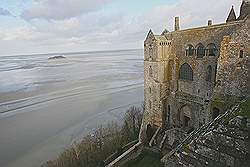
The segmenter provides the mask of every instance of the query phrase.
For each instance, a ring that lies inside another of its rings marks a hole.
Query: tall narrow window
[[[186,49],[186,55],[189,56],[193,56],[194,52],[194,48],[190,43]]]
[[[180,71],[179,78],[183,80],[187,80],[192,81],[193,79],[193,71],[191,67],[188,63],[183,63],[185,64],[181,65]]]
[[[172,74],[174,70],[174,61],[172,60],[171,59],[168,63],[168,67],[166,73],[168,75],[165,75],[166,79],[168,79],[168,81],[172,80],[172,78],[173,74]]]
[[[153,108],[152,107],[152,104],[150,100],[149,102],[149,109]]]
[[[170,122],[170,105],[168,105],[168,110],[167,115],[168,125]]]
[[[152,59],[153,55],[153,48],[151,43],[149,46],[149,58]]]
[[[204,57],[205,55],[205,51],[204,47],[201,43],[197,45],[197,57],[200,58]]]
[[[210,82],[212,82],[212,68],[210,64],[207,69],[207,76],[206,80]]]
[[[244,54],[243,50],[240,50],[239,58],[243,58]]]
[[[152,77],[153,75],[152,67],[150,65],[149,70],[149,76]]]

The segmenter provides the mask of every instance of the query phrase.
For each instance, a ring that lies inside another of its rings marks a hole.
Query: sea
[[[125,112],[130,106],[141,106],[143,103],[143,50],[140,49],[136,50],[128,50],[106,51],[86,52],[50,54],[8,56],[0,56],[0,167],[33,167],[40,166],[46,161],[55,159],[60,153],[74,144],[80,141],[83,136],[92,133],[99,126],[107,124],[111,122],[121,122]],[[65,58],[49,59],[56,56],[61,56]]]

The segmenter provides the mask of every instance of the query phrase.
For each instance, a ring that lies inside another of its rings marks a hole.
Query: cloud
[[[69,7],[69,11],[64,11],[68,14],[53,12],[55,5],[47,5],[52,2],[45,0],[38,0],[34,3],[42,3],[44,6],[37,6],[39,9],[45,6],[46,10],[35,10],[34,4],[29,8],[24,11],[34,9],[33,15],[25,16],[30,19],[25,26],[16,27],[7,29],[0,29],[0,53],[6,53],[15,52],[15,54],[35,52],[66,52],[73,51],[96,50],[134,48],[142,48],[144,40],[149,29],[153,29],[156,34],[160,34],[166,27],[169,31],[173,30],[174,20],[174,16],[180,16],[180,21],[181,29],[192,27],[207,25],[207,20],[212,19],[214,24],[225,22],[227,16],[233,3],[237,14],[239,10],[240,1],[230,0],[211,0],[207,1],[203,0],[179,0],[175,3],[166,5],[160,5],[150,9],[143,13],[131,16],[126,13],[120,13],[120,11],[110,12],[102,12],[107,9],[100,10],[104,4],[110,1],[92,0],[93,1],[85,0],[73,0],[78,6],[82,6],[83,2],[93,4],[98,1],[102,3],[94,7],[80,7],[79,12],[73,10],[75,4]],[[58,3],[60,0],[53,0],[54,3]],[[65,3],[69,3],[69,0],[65,0]],[[50,11],[45,15],[46,11]]]
[[[146,24],[157,31],[157,32],[161,31],[165,28],[170,29],[168,30],[173,30],[174,19],[175,15],[180,17],[180,24],[182,29],[191,27],[200,26],[206,25],[208,20],[212,19],[214,23],[220,23],[225,21],[233,4],[235,7],[236,13],[238,13],[241,1],[229,0],[211,0],[207,1],[201,0],[179,0],[175,3],[170,5],[164,5],[158,6],[153,9],[147,13],[145,15]]]
[[[0,15],[5,16],[12,16],[12,14],[7,10],[0,7]]]
[[[35,27],[21,26],[19,27],[18,27],[7,29],[0,29],[0,40],[5,41],[38,41],[46,39],[49,37],[51,37],[52,34],[45,33],[37,31],[37,29]]]
[[[21,17],[27,20],[36,19],[58,20],[61,20],[79,16],[80,15],[95,11],[99,9],[111,1],[112,0],[35,0],[32,5],[26,9],[25,9],[21,15]]]

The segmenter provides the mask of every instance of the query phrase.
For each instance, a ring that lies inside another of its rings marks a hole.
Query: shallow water
[[[140,105],[143,100],[143,55],[142,50],[129,50],[127,51],[95,52],[72,54],[65,54],[66,59],[54,60],[48,60],[49,55],[14,56],[0,57],[0,163],[1,167],[39,166],[46,161],[55,158],[59,153],[86,134],[90,132],[100,124],[104,124],[110,121],[116,121],[121,119],[124,112],[130,105]]]

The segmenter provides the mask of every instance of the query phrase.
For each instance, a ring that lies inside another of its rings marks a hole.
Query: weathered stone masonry
[[[249,0],[243,0],[239,18],[234,17],[235,13],[232,7],[226,23],[216,25],[212,25],[212,21],[209,19],[208,26],[193,28],[180,31],[179,18],[175,18],[175,31],[170,32],[165,29],[161,35],[156,35],[150,30],[144,42],[144,74],[145,84],[144,88],[145,110],[142,128],[139,139],[143,139],[148,124],[165,129],[178,128],[188,131],[199,127],[213,118],[222,112],[220,108],[212,108],[209,103],[215,94],[242,96],[249,94],[248,90],[249,81],[248,77],[250,48],[249,45],[249,9]]]

